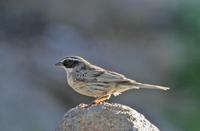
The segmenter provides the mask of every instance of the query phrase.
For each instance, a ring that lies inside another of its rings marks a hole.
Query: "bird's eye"
[[[64,60],[63,65],[67,68],[72,68],[78,64],[78,61],[72,60]]]

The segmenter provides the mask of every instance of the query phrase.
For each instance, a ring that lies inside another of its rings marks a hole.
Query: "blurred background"
[[[167,86],[172,89],[168,91],[150,90],[132,90],[117,97],[112,97],[110,101],[127,105],[135,109],[144,115],[153,123],[163,131],[200,131],[200,104],[199,100],[200,96],[200,34],[200,2],[197,0],[106,0],[56,0],[58,1],[51,0],[47,1],[43,0],[0,0],[0,105],[0,131],[47,131],[54,130],[65,112],[74,107],[80,103],[89,103],[92,99],[88,97],[80,95],[74,91],[67,85],[66,76],[64,70],[54,67],[54,64],[67,55],[78,55],[83,57],[92,63],[100,66],[126,75],[126,76],[139,82]]]

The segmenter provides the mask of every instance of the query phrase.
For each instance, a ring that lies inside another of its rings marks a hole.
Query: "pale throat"
[[[69,68],[64,68],[67,74],[67,78],[68,78],[70,73],[71,73],[73,69]]]
[[[73,69],[68,68],[64,68],[67,74],[67,79],[68,83],[72,88],[73,86],[73,81],[71,77],[71,75],[70,75],[73,70]]]

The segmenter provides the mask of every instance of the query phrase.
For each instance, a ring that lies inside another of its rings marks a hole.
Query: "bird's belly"
[[[77,81],[71,81],[69,82],[68,80],[68,83],[71,87],[72,88],[77,92],[80,94],[87,96],[94,97],[99,97],[107,94],[108,93],[107,89],[106,89],[102,87],[101,88],[98,86],[88,84],[90,85],[86,84],[88,83]]]
[[[95,87],[94,89],[94,86],[90,86],[84,85],[86,86],[72,87],[72,88],[79,93],[83,95],[89,96],[92,97],[98,97],[103,96],[107,94],[107,91],[105,90],[98,89],[98,91]]]

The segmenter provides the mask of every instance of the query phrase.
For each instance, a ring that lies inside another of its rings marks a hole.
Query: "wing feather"
[[[81,77],[75,77],[79,80],[81,80],[87,82],[87,81],[93,83],[93,82],[96,83],[111,83],[113,82],[118,83],[118,81],[120,85],[121,81],[123,83],[131,84],[133,81],[126,78],[124,75],[114,72],[102,69],[102,68],[96,66],[92,66],[94,67],[86,70],[82,70],[82,74],[84,75],[83,77],[79,76]]]

